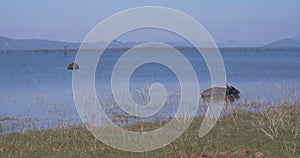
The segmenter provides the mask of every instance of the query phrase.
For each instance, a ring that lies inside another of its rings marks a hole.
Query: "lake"
[[[72,71],[67,70],[67,66],[74,61],[77,52],[69,52],[65,58],[64,53],[28,52],[0,52],[0,117],[12,117],[16,120],[7,121],[13,128],[25,130],[33,128],[46,127],[48,128],[76,124],[81,124],[81,123],[74,104],[72,90]],[[248,50],[229,49],[221,51],[225,66],[227,75],[227,83],[237,88],[241,91],[241,98],[239,102],[248,101],[257,102],[259,98],[266,102],[270,102],[274,100],[278,99],[290,91],[294,91],[295,97],[300,97],[300,51],[294,50]],[[136,102],[143,104],[149,102],[149,96],[140,97],[151,83],[159,82],[165,86],[170,95],[167,106],[160,111],[160,115],[167,117],[172,116],[176,110],[176,105],[180,98],[178,94],[179,83],[174,73],[169,69],[161,64],[150,63],[142,66],[135,70],[130,79],[130,89]],[[114,65],[123,52],[120,50],[109,50],[104,53],[98,64],[96,75],[96,82],[97,94],[100,101],[107,105],[108,111],[114,103],[111,95],[110,84],[111,73]],[[210,87],[210,77],[205,63],[202,57],[194,49],[186,49],[181,51],[190,62],[194,68],[200,83],[200,91]],[[171,56],[164,56],[163,50],[160,55],[166,59],[177,61]],[[23,122],[31,122],[27,124]]]

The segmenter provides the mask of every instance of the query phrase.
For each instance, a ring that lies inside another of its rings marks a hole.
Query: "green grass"
[[[249,112],[235,111],[221,118],[211,132],[202,138],[198,137],[198,131],[203,118],[195,118],[190,126],[180,137],[170,144],[162,148],[150,152],[138,153],[126,152],[115,149],[104,144],[96,139],[84,128],[74,126],[61,129],[45,130],[36,130],[28,131],[23,133],[19,132],[9,134],[0,137],[0,157],[194,157],[192,156],[200,157],[203,155],[213,155],[214,153],[227,152],[228,157],[254,157],[255,152],[262,152],[265,157],[295,157],[300,154],[300,137],[298,133],[300,133],[300,104],[288,105],[269,109],[263,112],[253,113]],[[125,128],[135,131],[139,131],[142,126],[145,131],[158,128],[165,123],[153,122],[155,123],[146,123],[129,126]],[[248,153],[243,156],[243,152]]]

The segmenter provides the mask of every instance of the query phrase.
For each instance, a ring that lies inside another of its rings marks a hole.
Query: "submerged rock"
[[[204,90],[201,94],[201,98],[206,102],[211,102],[211,98],[214,101],[221,101],[225,99],[226,102],[234,102],[234,101],[239,99],[240,98],[239,93],[240,95],[240,91],[235,88],[236,87],[226,85],[228,86],[226,88],[222,87],[215,87]]]
[[[79,67],[77,63],[74,62],[70,64],[69,63],[68,68],[70,70],[74,70],[79,69]]]

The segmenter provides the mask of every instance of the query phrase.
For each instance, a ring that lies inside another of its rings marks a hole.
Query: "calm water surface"
[[[76,53],[68,53],[67,58],[61,53],[46,53],[42,52],[38,53],[10,52],[9,53],[1,52],[0,55],[0,117],[8,116],[16,118],[19,120],[31,118],[36,122],[37,126],[48,127],[55,127],[59,121],[62,124],[80,124],[81,122],[78,115],[73,101],[72,88],[72,71],[66,69],[69,64],[74,61]],[[241,101],[249,99],[255,101],[257,95],[259,95],[267,101],[279,98],[286,92],[287,86],[294,91],[296,96],[299,97],[300,91],[300,51],[277,50],[259,51],[247,51],[227,50],[222,52],[227,75],[227,82],[240,90],[242,96]],[[145,87],[150,84],[157,82],[162,83],[166,88],[171,96],[167,102],[167,106],[160,112],[161,115],[168,116],[173,115],[176,110],[176,105],[179,101],[178,92],[179,83],[175,75],[171,70],[164,66],[158,64],[150,63],[142,66],[135,70],[130,79],[130,89],[136,102],[144,103],[150,100],[147,96],[141,97]],[[111,94],[110,85],[110,76],[114,65],[123,52],[115,51],[110,51],[105,53],[98,64],[96,75],[96,82],[97,92],[100,102],[109,105],[114,104]],[[205,63],[201,56],[194,50],[184,50],[182,52],[191,63],[195,70],[199,80],[200,86],[200,91],[209,87],[210,83],[210,77]],[[178,62],[171,56],[163,56],[163,50],[161,54],[164,58]]]

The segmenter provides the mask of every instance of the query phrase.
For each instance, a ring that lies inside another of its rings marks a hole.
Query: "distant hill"
[[[37,39],[15,39],[4,37],[0,37],[0,50],[37,50],[42,49],[55,50],[64,49],[65,42]],[[140,44],[145,42],[122,42],[115,40],[109,46],[109,48],[130,48],[139,44]],[[162,42],[168,44],[175,47],[193,47],[187,42],[182,41],[184,42]],[[90,42],[92,43],[87,43],[86,46],[92,49],[95,48],[104,48],[105,46],[105,42]],[[67,43],[68,47],[68,49],[77,49],[80,47],[80,43]]]
[[[238,48],[253,47],[260,47],[264,45],[262,44],[254,43],[250,43],[242,42],[234,40],[231,40],[229,41],[217,43],[218,47],[223,48]]]
[[[53,41],[49,40],[33,39],[13,39],[5,37],[0,37],[0,50],[28,50],[47,49],[62,49],[64,48],[65,42]],[[78,43],[68,43],[68,49],[78,49],[80,44]]]
[[[250,43],[242,42],[234,40],[230,40],[230,41],[221,42],[217,42],[216,45],[220,48],[235,48],[256,47],[260,47],[264,45],[262,44],[254,43]],[[171,45],[171,46],[180,47],[192,47],[194,46],[190,43],[185,41],[169,42],[168,41],[164,43]],[[206,41],[202,41],[199,45],[205,47],[209,46],[211,42]]]
[[[283,38],[285,39],[281,39],[277,41],[272,42],[264,46],[264,47],[271,48],[300,48],[300,38]]]
[[[66,42],[47,40],[37,39],[15,39],[4,37],[0,37],[0,50],[38,50],[42,49],[51,50],[60,50],[64,49],[64,46]],[[109,45],[109,48],[129,48],[141,43],[133,42],[124,43],[116,40]],[[104,42],[91,42],[93,43],[88,43],[87,46],[91,48],[104,48],[105,44]],[[80,47],[80,43],[71,43],[67,42],[68,48],[69,49],[77,49]]]
[[[220,48],[236,48],[255,47],[259,47],[263,46],[263,44],[251,43],[242,42],[234,40],[229,40],[231,41],[221,42],[217,42],[216,45]],[[178,42],[166,42],[164,43],[168,44],[172,46],[179,47],[192,47],[194,46],[190,43],[185,41],[182,41]],[[201,46],[206,47],[210,45],[210,42],[206,41],[202,41],[202,42],[198,44]]]
[[[15,39],[4,37],[0,37],[0,50],[38,50],[42,49],[53,50],[60,50],[64,49],[65,42],[48,40],[36,39]],[[298,37],[296,38],[286,38],[276,41],[270,43],[266,45],[260,44],[246,43],[238,41],[233,40],[220,43],[216,43],[219,48],[251,48],[249,47],[256,48],[300,48],[300,38]],[[144,42],[122,42],[115,40],[109,46],[109,48],[130,48]],[[193,47],[193,45],[186,41],[166,41],[162,42],[171,46],[180,48],[181,47]],[[88,43],[88,47],[93,48],[104,48],[106,42],[91,42],[93,43]],[[76,42],[71,43],[67,42],[68,49],[78,49],[81,43],[74,43]],[[209,42],[204,42],[199,45],[208,46]]]

